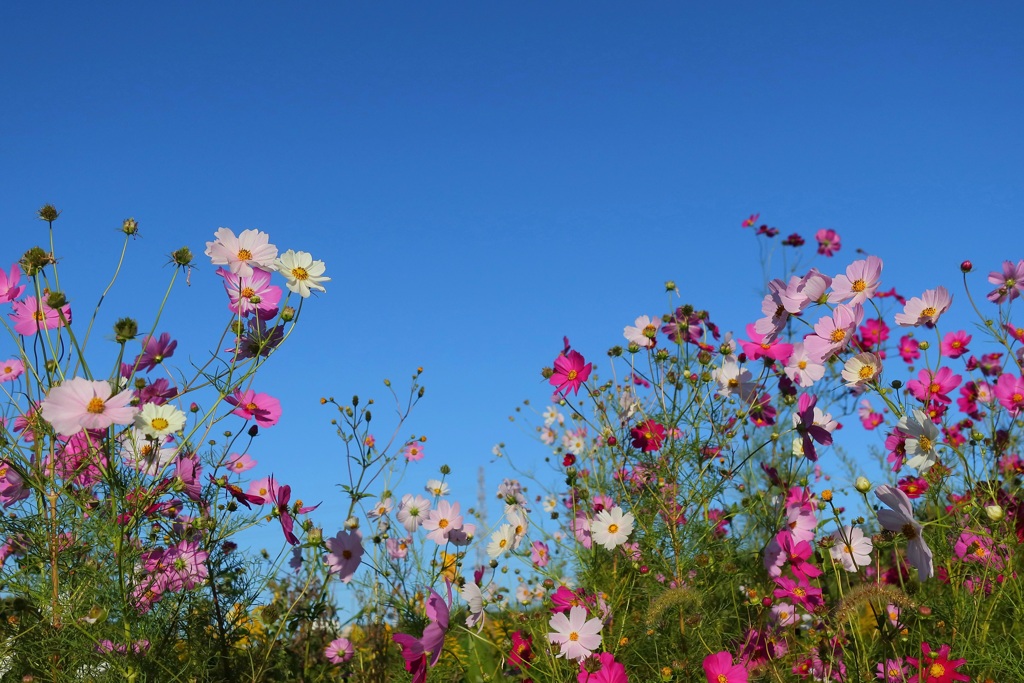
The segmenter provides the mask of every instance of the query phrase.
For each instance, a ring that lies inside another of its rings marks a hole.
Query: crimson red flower
[[[647,420],[630,429],[633,440],[633,446],[647,452],[656,451],[660,449],[664,440],[666,431],[662,425],[652,420]]]
[[[563,466],[569,467],[575,464],[576,460],[576,455],[569,453],[564,456],[563,461]]]
[[[578,394],[579,388],[588,378],[592,368],[592,363],[585,363],[584,357],[578,351],[570,351],[567,355],[561,354],[554,360],[554,372],[548,382],[554,386],[558,392],[564,394],[571,389],[574,394]]]
[[[970,680],[968,675],[957,672],[956,669],[965,664],[967,659],[948,660],[950,645],[942,645],[936,653],[927,643],[922,643],[923,658],[919,659],[907,656],[906,660],[919,673],[910,683],[952,683],[957,680],[962,682]]]

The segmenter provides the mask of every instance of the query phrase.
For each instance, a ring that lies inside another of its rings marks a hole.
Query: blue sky
[[[340,449],[318,397],[383,396],[381,379],[402,383],[421,364],[428,393],[405,430],[428,435],[427,459],[410,469],[406,485],[414,490],[444,462],[455,468],[455,489],[475,501],[476,470],[499,440],[509,443],[518,463],[540,463],[546,449],[523,438],[507,417],[525,397],[542,407],[549,393],[539,375],[569,336],[575,347],[599,362],[636,316],[666,311],[662,282],[674,278],[685,300],[709,309],[720,325],[737,329],[758,316],[763,286],[756,243],[738,224],[754,211],[786,234],[835,227],[845,245],[835,260],[806,262],[837,274],[863,249],[885,260],[885,284],[912,296],[941,283],[959,293],[957,265],[969,257],[985,272],[1021,254],[1024,63],[1020,5],[1012,3],[863,3],[855,5],[736,3],[488,3],[50,3],[7,4],[0,12],[0,86],[4,101],[0,138],[0,216],[6,265],[45,236],[33,212],[46,201],[65,211],[57,226],[67,288],[78,316],[86,314],[116,262],[120,221],[138,218],[143,235],[104,314],[151,317],[170,273],[165,254],[186,243],[201,257],[190,288],[177,288],[167,326],[196,359],[215,341],[225,311],[219,284],[201,254],[217,227],[264,229],[278,246],[313,252],[333,276],[327,295],[309,302],[302,325],[255,388],[281,395],[286,415],[253,449],[262,473],[277,472],[307,501],[325,501],[316,518],[331,533],[341,525]],[[504,472],[487,470],[492,491]]]

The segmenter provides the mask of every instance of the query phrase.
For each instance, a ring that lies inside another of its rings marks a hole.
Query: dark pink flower
[[[37,301],[35,297],[30,296],[21,301],[13,301],[12,306],[12,313],[8,315],[14,323],[14,330],[21,335],[33,335],[42,329],[55,329],[65,324],[70,324],[72,318],[70,305],[66,304],[59,309],[52,308],[44,301]],[[63,322],[60,318],[63,313]]]
[[[237,407],[232,413],[248,420],[254,420],[260,426],[265,428],[275,425],[281,416],[281,408],[279,400],[264,393],[257,393],[250,389],[245,391],[238,390],[232,395],[225,397],[225,401]]]
[[[630,430],[633,441],[633,446],[640,449],[645,452],[650,452],[660,450],[665,437],[666,431],[662,425],[652,420],[647,420],[635,426]]]
[[[707,656],[703,661],[703,666],[708,683],[748,683],[748,672],[742,664],[733,664],[733,655],[725,650]]]
[[[1011,415],[1016,416],[1020,414],[1024,409],[1024,378],[1008,373],[1000,376],[998,381],[993,389],[993,393],[1000,403]]]
[[[818,460],[814,442],[827,446],[832,444],[832,434],[824,427],[815,423],[815,408],[817,400],[816,396],[804,393],[800,396],[796,412],[793,417],[794,426],[798,433],[802,436],[804,456],[812,461]]]
[[[554,360],[554,372],[549,379],[549,383],[554,386],[558,392],[564,394],[571,390],[578,395],[579,388],[588,378],[592,368],[592,363],[586,363],[584,358],[578,351],[570,351],[568,355],[561,354]]]
[[[905,335],[899,340],[898,353],[905,362],[909,364],[920,357],[919,342],[909,335]]]
[[[907,382],[907,389],[915,398],[924,403],[937,402],[950,405],[952,399],[947,395],[961,383],[962,377],[953,373],[948,367],[943,367],[934,372],[924,368],[918,373],[918,378]]]
[[[9,275],[0,268],[0,303],[15,301],[23,292],[26,287],[17,285],[21,274],[18,265],[15,264],[10,267]]]
[[[815,238],[818,243],[818,248],[817,253],[828,257],[833,256],[841,247],[841,242],[840,237],[837,232],[831,229],[820,229],[815,233]]]
[[[139,357],[137,363],[138,370],[143,371],[147,371],[155,368],[167,358],[173,355],[177,345],[176,341],[171,339],[170,334],[165,332],[160,335],[159,339],[149,336],[143,338],[143,352]]]
[[[950,332],[945,335],[941,343],[940,350],[942,356],[953,358],[958,358],[969,351],[968,346],[972,339],[971,335],[967,335],[965,331],[962,330],[954,332]]]
[[[426,612],[429,622],[421,638],[402,633],[393,633],[392,640],[401,646],[406,668],[412,675],[413,683],[422,683],[426,682],[427,664],[427,656],[430,655],[429,666],[435,666],[440,658],[445,635],[449,625],[450,607],[435,590],[431,589],[426,605]]]
[[[613,654],[605,652],[593,655],[580,662],[580,670],[577,677],[578,683],[628,683],[628,678],[624,665],[616,661]]]
[[[997,271],[989,272],[988,281],[997,287],[986,296],[990,301],[999,304],[1016,299],[1024,290],[1024,260],[1020,260],[1015,264],[1008,260],[1003,262],[1001,272]]]
[[[246,276],[234,274],[224,269],[219,269],[216,273],[223,278],[224,285],[230,299],[229,308],[234,314],[244,317],[254,314],[259,318],[265,320],[273,318],[278,313],[278,306],[283,293],[280,287],[271,284],[271,273],[256,267],[250,275]]]
[[[943,644],[936,653],[925,641],[921,647],[923,655],[920,659],[907,656],[906,661],[912,666],[911,673],[918,669],[917,675],[910,683],[953,683],[954,681],[965,682],[970,680],[970,676],[955,671],[966,663],[966,659],[949,660],[950,645]]]

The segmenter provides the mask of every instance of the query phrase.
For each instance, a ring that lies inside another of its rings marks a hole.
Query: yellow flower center
[[[573,641],[578,641],[580,635],[576,632],[574,631],[569,633],[568,640]]]
[[[871,379],[874,375],[874,371],[873,367],[869,365],[866,365],[861,367],[859,374],[860,379],[864,380]]]
[[[798,587],[794,588],[793,593],[795,596],[802,597],[806,596],[806,590],[801,587]]]
[[[932,307],[928,307],[922,310],[921,315],[925,317],[930,317],[935,316],[937,312],[936,308]]]
[[[37,309],[33,312],[33,316],[35,320],[41,322],[45,320],[45,316],[41,309]]]
[[[920,450],[927,452],[928,451],[932,450],[933,446],[932,440],[925,436],[921,436],[918,440]]]
[[[255,412],[258,408],[258,405],[253,402],[251,402],[246,404],[246,409],[251,412]]]
[[[86,408],[87,412],[95,414],[103,414],[105,407],[105,402],[98,397],[93,397],[89,402]]]
[[[498,547],[502,549],[504,549],[507,545],[507,539],[502,538],[499,542]]]
[[[249,299],[255,295],[255,290],[250,287],[244,287],[240,292],[240,298],[244,298]]]
[[[935,393],[939,393],[941,386],[934,382],[929,385],[929,392],[934,394]]]
[[[726,675],[721,673],[717,675],[717,683],[728,683],[728,679]]]
[[[298,280],[305,280],[309,279],[309,274],[304,268],[300,267],[296,267],[291,270],[292,277]]]
[[[863,292],[866,288],[866,282],[862,279],[858,279],[852,283],[851,289],[855,292]]]
[[[798,368],[802,370],[805,370],[808,364],[806,360],[800,360],[797,364]]]
[[[242,248],[238,252],[237,256],[240,261],[245,261],[252,260],[253,256],[252,252],[247,249]]]
[[[449,526],[449,522],[447,519],[443,518],[438,521],[438,524],[439,528],[446,528]]]
[[[157,430],[161,430],[165,429],[169,426],[169,422],[165,419],[161,417],[157,417],[152,420],[151,424],[153,428]]]
[[[576,370],[571,370],[567,375],[568,380],[575,380],[578,374]]]
[[[610,524],[608,528],[608,533],[613,534],[617,533],[619,528],[618,525],[614,524]]]
[[[837,329],[832,332],[830,336],[830,340],[834,343],[838,343],[843,341],[846,337],[846,331],[842,329]]]
[[[945,673],[945,669],[942,665],[938,663],[934,663],[929,669],[929,677],[941,678]]]

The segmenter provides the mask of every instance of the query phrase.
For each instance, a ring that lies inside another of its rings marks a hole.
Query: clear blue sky
[[[0,223],[5,267],[45,234],[33,212],[46,201],[65,211],[57,225],[68,291],[79,317],[86,314],[114,265],[121,219],[134,215],[143,230],[118,293],[107,302],[106,315],[151,315],[169,271],[167,252],[186,243],[199,255],[217,227],[265,229],[279,247],[310,251],[328,265],[329,293],[309,302],[301,327],[255,388],[281,395],[285,416],[253,449],[263,475],[273,471],[307,501],[326,501],[316,516],[330,534],[341,525],[340,449],[318,397],[383,396],[381,379],[402,382],[420,364],[428,394],[407,430],[428,435],[427,458],[412,469],[405,487],[416,488],[444,461],[456,469],[456,490],[474,503],[476,470],[498,440],[512,444],[519,463],[540,462],[546,450],[521,438],[506,416],[525,397],[542,407],[549,393],[537,373],[560,351],[562,334],[598,362],[637,315],[665,312],[662,282],[676,279],[686,300],[707,308],[726,327],[738,329],[758,316],[762,284],[754,240],[738,226],[753,211],[786,233],[832,226],[843,236],[843,252],[818,267],[839,273],[861,247],[885,260],[885,283],[911,295],[942,283],[959,293],[957,264],[971,257],[983,272],[1024,255],[1021,235],[1024,83],[1023,11],[1018,3],[454,3],[7,3],[0,11],[0,176]],[[190,289],[178,288],[166,328],[184,338],[178,354],[202,357],[225,311],[213,270],[202,257]],[[489,495],[503,472],[491,469]]]

